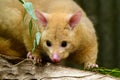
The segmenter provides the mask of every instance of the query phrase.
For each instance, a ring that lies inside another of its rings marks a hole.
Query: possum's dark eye
[[[67,42],[66,41],[62,41],[61,46],[62,47],[66,47],[67,46]]]
[[[46,44],[49,48],[50,47],[52,46],[51,42],[48,40],[47,39]]]

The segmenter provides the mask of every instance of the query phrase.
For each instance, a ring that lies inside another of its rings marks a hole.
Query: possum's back
[[[14,29],[14,27],[18,24],[20,24],[18,23],[22,20],[23,16],[22,18],[23,13],[23,9],[21,5],[21,2],[20,4],[18,0],[0,0],[0,28],[5,29],[3,30],[10,29]]]

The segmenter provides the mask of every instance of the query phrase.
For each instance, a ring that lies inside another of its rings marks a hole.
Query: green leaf
[[[32,54],[34,52],[37,45],[37,42],[35,38],[33,44]]]
[[[37,45],[39,45],[41,36],[41,33],[38,31],[36,34],[36,39]]]
[[[32,23],[32,18],[29,23],[29,31],[31,38],[32,36],[32,28],[33,24]]]
[[[35,17],[33,6],[31,2],[25,2],[23,5],[26,10],[34,20],[37,20],[36,15]]]

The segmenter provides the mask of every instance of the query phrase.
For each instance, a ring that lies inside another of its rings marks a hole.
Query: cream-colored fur
[[[47,14],[46,19],[47,17],[48,22],[46,28],[42,27],[39,27],[41,34],[42,34],[41,41],[40,45],[38,46],[33,54],[33,55],[38,56],[39,59],[40,57],[40,52],[46,52],[51,59],[53,54],[53,53],[57,53],[60,57],[60,59],[64,59],[69,58],[66,60],[70,60],[78,64],[80,64],[84,63],[85,67],[95,67],[97,56],[98,49],[97,48],[97,40],[95,31],[93,27],[93,25],[86,15],[84,11],[72,0],[27,0],[25,1],[30,1],[33,3],[34,7],[34,9],[36,9]],[[8,40],[5,44],[7,46],[3,47],[2,48],[3,45],[0,45],[0,51],[7,49],[9,53],[10,54],[4,53],[1,54],[5,54],[13,56],[14,54],[14,49],[12,53],[10,47],[10,46],[12,43],[11,39],[16,40],[21,43],[26,47],[27,52],[31,52],[33,45],[34,35],[36,31],[33,28],[33,35],[30,39],[28,26],[30,19],[30,15],[29,17],[27,13],[26,15],[24,8],[23,8],[21,3],[17,0],[0,0],[0,36]],[[77,24],[73,30],[70,30],[69,27],[68,21],[71,15],[78,11],[81,11],[82,15],[79,24]],[[66,41],[68,42],[68,46],[65,48],[61,48],[60,46],[62,41]],[[47,40],[51,41],[52,45],[50,48],[46,46],[46,40]],[[23,53],[15,52],[16,55],[14,56],[19,56],[24,54],[26,53]],[[0,38],[0,43],[3,44],[3,40],[4,39]],[[16,44],[13,48],[15,47],[19,47],[20,46]],[[38,25],[42,25],[39,23],[38,21]],[[9,34],[11,35],[10,38],[9,36],[8,38]],[[6,36],[8,37],[6,38],[5,36]]]

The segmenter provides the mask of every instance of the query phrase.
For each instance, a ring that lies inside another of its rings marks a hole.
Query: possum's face
[[[71,15],[60,13],[53,13],[48,15],[47,17],[38,11],[36,11],[36,14],[40,23],[44,26],[42,32],[41,43],[44,50],[52,61],[56,63],[56,62],[60,62],[63,59],[67,58],[71,52],[75,49],[75,41],[74,43],[75,37],[74,39],[75,35],[73,29],[79,22],[80,21],[81,13],[82,12],[78,12],[70,16]]]

